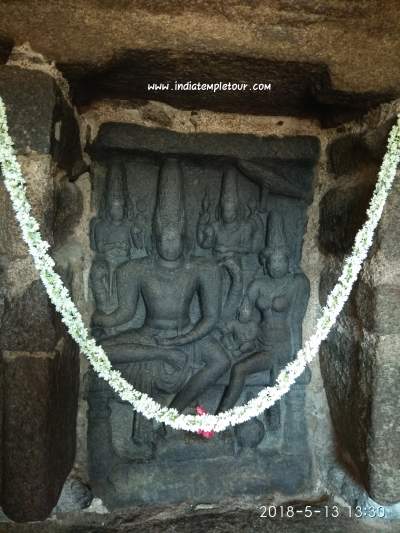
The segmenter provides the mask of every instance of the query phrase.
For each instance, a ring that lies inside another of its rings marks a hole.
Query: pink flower
[[[207,439],[210,439],[214,437],[215,433],[214,431],[207,431],[199,429],[196,433]],[[199,405],[197,406],[196,407],[196,414],[201,415],[199,416],[207,414],[207,412],[204,408],[203,406]]]

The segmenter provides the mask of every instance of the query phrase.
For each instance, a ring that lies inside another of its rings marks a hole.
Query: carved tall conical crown
[[[223,174],[222,181],[220,201],[221,205],[224,205],[224,203],[229,203],[233,204],[239,208],[238,186],[237,183],[237,170],[232,166],[228,166],[225,170]]]
[[[109,168],[107,184],[107,194],[108,202],[119,201],[124,202],[126,199],[127,192],[126,188],[125,171],[124,165],[120,162],[113,162]]]
[[[154,219],[154,230],[156,235],[160,235],[165,229],[177,231],[181,236],[184,234],[185,224],[184,197],[182,171],[178,160],[174,159],[167,159],[161,168],[159,178],[156,205]]]
[[[284,253],[288,253],[289,249],[287,243],[282,215],[276,210],[272,210],[269,214],[268,218],[268,222],[267,239],[266,246],[269,253],[278,251]]]

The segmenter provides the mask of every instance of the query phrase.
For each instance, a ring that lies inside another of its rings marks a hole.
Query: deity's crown
[[[276,252],[281,252],[287,254],[289,253],[289,249],[285,233],[284,224],[283,218],[281,214],[278,210],[274,209],[269,213],[268,218],[267,230],[266,243],[266,248],[265,252],[269,254]]]
[[[182,170],[178,160],[173,158],[170,158],[165,161],[160,170],[158,185],[157,197],[154,218],[154,230],[158,236],[166,229],[175,231],[181,235],[184,233],[185,223],[184,196]]]
[[[220,200],[221,205],[227,202],[232,203],[235,205],[239,206],[238,186],[237,181],[237,172],[236,168],[232,164],[231,166],[226,167],[223,174],[222,179],[221,191]]]
[[[118,162],[113,161],[109,168],[107,183],[107,198],[110,203],[118,201],[122,203],[127,199],[127,192],[126,181],[125,168],[122,162],[118,161]]]

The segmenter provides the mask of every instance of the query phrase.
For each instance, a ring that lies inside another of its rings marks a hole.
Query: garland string
[[[342,272],[337,283],[329,295],[321,316],[317,322],[315,333],[305,342],[293,361],[280,371],[275,384],[262,389],[257,396],[245,404],[215,415],[208,414],[196,415],[180,414],[177,410],[160,405],[149,396],[137,390],[113,367],[102,347],[90,336],[81,316],[61,278],[54,270],[55,263],[48,253],[50,246],[41,236],[39,224],[31,213],[32,209],[26,194],[26,183],[21,171],[8,130],[6,110],[3,100],[0,96],[0,165],[4,179],[4,184],[10,196],[13,208],[24,239],[50,299],[61,316],[69,332],[87,358],[98,375],[106,381],[122,400],[131,404],[135,410],[147,418],[170,426],[174,428],[193,432],[204,431],[218,432],[247,421],[259,415],[274,404],[287,393],[292,385],[318,353],[321,342],[326,339],[347,299],[373,241],[374,232],[381,217],[386,200],[393,183],[400,158],[400,116],[389,137],[386,151],[367,213],[367,220],[356,235],[351,254],[344,261]]]

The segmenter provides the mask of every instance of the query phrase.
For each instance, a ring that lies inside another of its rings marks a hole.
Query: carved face
[[[119,200],[112,200],[109,206],[109,214],[112,221],[117,222],[121,222],[124,218],[124,202]]]
[[[157,250],[161,258],[167,261],[176,261],[182,256],[183,252],[183,237],[176,228],[165,228],[161,233],[157,239]]]
[[[279,251],[270,254],[266,259],[266,267],[270,276],[273,278],[280,278],[284,276],[288,273],[289,269],[289,259],[286,253]]]
[[[221,210],[222,218],[225,223],[229,223],[233,222],[237,219],[238,213],[237,203],[231,199],[224,201],[221,206]]]

